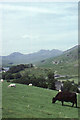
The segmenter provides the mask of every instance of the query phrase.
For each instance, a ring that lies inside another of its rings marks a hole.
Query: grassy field
[[[66,62],[59,63],[57,66],[57,64],[53,64],[52,61],[54,60],[55,61],[56,60],[57,61],[61,59],[54,59],[50,58],[52,59],[47,59],[44,63],[40,63],[40,62],[36,64],[38,67],[46,68],[50,68],[54,71],[57,71],[57,74],[66,75],[78,75],[78,65],[77,67],[78,61],[77,60],[75,61],[70,61],[66,63]]]
[[[1,110],[2,106],[2,83],[0,81],[0,120],[2,117],[2,108]]]
[[[55,96],[57,93],[57,91],[55,91],[47,89],[40,88],[32,86],[23,85],[19,84],[16,84],[16,88],[8,88],[8,85],[11,83],[7,83],[6,81],[1,84],[3,84],[2,87],[2,117],[5,118],[78,118],[78,108],[73,107],[69,107],[73,104],[69,103],[65,103],[67,102],[63,103],[67,106],[63,106],[62,107],[61,102],[58,101],[54,104],[52,104],[52,100],[53,96]],[[78,98],[80,96],[79,94]]]
[[[39,61],[41,62],[36,63],[37,66],[44,68],[50,68],[55,71],[57,71],[57,74],[66,75],[77,75],[78,77],[78,57],[79,53],[78,55],[78,49],[76,49],[78,48],[74,49],[64,52],[65,53],[61,55],[54,58],[51,58],[47,59],[43,62]],[[57,64],[54,63],[57,62]]]
[[[65,80],[74,81],[74,83],[78,84],[78,76],[73,76],[75,77],[71,76],[73,77],[67,79],[65,78],[61,79],[63,78],[59,78],[56,80],[63,81],[67,81]]]

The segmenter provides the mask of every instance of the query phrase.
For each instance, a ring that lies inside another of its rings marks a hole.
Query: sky
[[[0,17],[0,29],[1,37],[2,43],[1,41],[2,51],[0,54],[3,55],[8,55],[14,52],[19,52],[25,54],[33,53],[42,49],[50,50],[54,49],[58,49],[64,51],[78,44],[78,3],[76,2],[49,2],[51,3],[45,2],[35,2],[37,3],[32,2],[28,3],[30,2],[7,2],[1,3],[0,1],[0,12],[2,13]]]

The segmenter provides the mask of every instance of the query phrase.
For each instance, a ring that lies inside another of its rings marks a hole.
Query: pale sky
[[[14,2],[16,3],[5,2],[4,4],[0,3],[0,10],[2,14],[2,16],[0,16],[0,22],[1,30],[0,28],[1,33],[2,43],[2,55],[6,55],[10,54],[14,52],[20,52],[24,54],[32,53],[38,51],[42,49],[49,49],[49,50],[53,49],[66,50],[78,44],[78,3],[76,2],[49,2],[51,3],[45,2],[41,2],[43,3],[38,2],[34,3],[35,2]]]

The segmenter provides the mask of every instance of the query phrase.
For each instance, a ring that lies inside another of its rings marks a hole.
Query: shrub
[[[48,88],[47,82],[45,78],[43,77],[45,76],[39,76],[37,79],[37,81],[38,85],[37,83],[38,87],[47,88]]]
[[[6,73],[2,73],[2,79],[5,79]]]
[[[21,65],[13,66],[11,67],[8,72],[11,73],[16,73],[20,71],[26,69],[24,68],[29,68],[33,67],[33,64],[29,64],[23,65],[25,64],[19,64]]]
[[[73,82],[67,81],[65,81],[63,87],[63,91],[69,91],[74,92],[78,92],[78,88],[76,84],[73,84]]]
[[[21,74],[20,73],[16,73],[14,76],[14,79],[17,79],[21,78]]]
[[[10,80],[7,80],[7,82],[10,82]]]
[[[51,89],[55,90],[55,84],[56,80],[54,78],[54,74],[51,70],[48,74],[48,88]]]
[[[48,71],[48,78],[50,79],[54,79],[54,74],[51,70],[49,73]]]
[[[6,81],[7,80],[10,79],[14,79],[13,75],[11,73],[7,73],[5,76]]]

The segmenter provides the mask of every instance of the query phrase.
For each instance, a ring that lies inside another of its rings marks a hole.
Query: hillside
[[[7,83],[6,81],[1,84],[3,84],[2,89],[2,100],[3,98],[2,107],[2,114],[3,118],[78,118],[78,108],[72,107],[74,108],[70,107],[73,104],[69,103],[64,102],[65,106],[63,106],[62,107],[61,102],[58,101],[54,104],[52,104],[52,99],[57,93],[57,91],[55,91],[47,89],[40,88],[32,86],[23,85],[19,84],[16,84],[16,88],[8,88],[8,85],[11,83]],[[79,108],[79,105],[78,106]]]
[[[37,66],[45,68],[50,68],[54,70],[55,72],[56,70],[56,73],[63,75],[78,75],[78,56],[80,56],[80,52],[79,53],[78,55],[78,51],[80,51],[80,47],[80,46],[76,46],[68,50],[63,52],[63,54],[54,58],[53,57],[49,59],[46,59],[46,61],[42,63],[41,61],[36,64]]]
[[[52,50],[41,50],[37,52],[29,54],[23,54],[16,52],[13,53],[7,56],[2,56],[2,62],[3,66],[10,66],[14,64],[22,64],[33,63],[39,61],[44,60],[48,58],[54,57],[59,55],[62,54],[62,51],[54,49]]]

